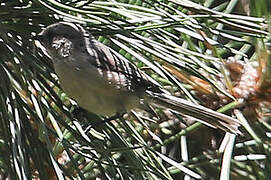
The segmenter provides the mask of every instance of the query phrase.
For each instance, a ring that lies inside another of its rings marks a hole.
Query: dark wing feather
[[[99,69],[100,69],[101,75],[118,88],[129,91],[135,92],[141,95],[144,91],[149,90],[156,92],[162,92],[160,88],[151,82],[147,76],[134,65],[120,55],[112,49],[99,42],[92,38],[90,41],[90,48],[94,50],[96,55],[97,55],[96,62],[92,63],[94,65]]]

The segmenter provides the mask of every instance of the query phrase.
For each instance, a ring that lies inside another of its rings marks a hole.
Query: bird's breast
[[[113,115],[117,112],[124,112],[128,109],[134,108],[139,106],[140,100],[136,95],[128,91],[124,91],[120,88],[114,84],[114,74],[109,74],[105,77],[101,74],[100,70],[90,64],[80,61],[81,65],[76,59],[67,59],[67,61],[59,60],[55,64],[55,70],[59,78],[60,83],[65,92],[72,98],[77,101],[79,105],[89,111],[97,114],[109,116]],[[113,81],[109,81],[110,78]]]

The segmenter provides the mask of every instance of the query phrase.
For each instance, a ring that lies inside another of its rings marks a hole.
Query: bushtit
[[[171,95],[156,84],[134,65],[110,48],[95,40],[93,36],[79,25],[65,22],[60,22],[49,26],[34,38],[39,41],[51,58],[53,62],[56,74],[57,74],[61,85],[66,93],[78,103],[83,108],[94,113],[106,116],[111,116],[117,113],[123,113],[130,109],[150,104],[159,107],[169,108],[173,111],[184,115],[191,116],[203,123],[232,133],[239,133],[238,129],[239,123],[236,119],[209,109],[199,105],[194,104],[186,100]]]

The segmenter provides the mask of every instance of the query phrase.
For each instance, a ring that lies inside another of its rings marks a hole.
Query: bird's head
[[[49,54],[50,56],[57,57],[55,56],[65,57],[69,56],[73,47],[80,42],[81,45],[83,41],[84,43],[84,33],[85,33],[82,27],[74,24],[72,23],[64,22],[60,22],[51,25],[46,28],[40,33],[36,36],[33,37],[34,40],[38,40],[41,44],[46,50]]]

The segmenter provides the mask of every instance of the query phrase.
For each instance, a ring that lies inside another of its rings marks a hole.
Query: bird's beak
[[[43,35],[40,33],[34,36],[32,36],[33,41],[34,39],[34,44],[37,46],[35,47],[42,48],[43,44],[44,44],[44,40],[45,40]]]
[[[43,53],[49,57],[51,57],[48,53],[45,47],[45,43],[46,39],[45,40],[44,34],[43,36],[40,32],[38,35],[32,36],[32,38],[34,41],[35,46],[43,51]]]

